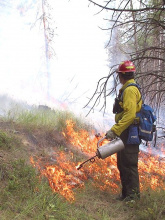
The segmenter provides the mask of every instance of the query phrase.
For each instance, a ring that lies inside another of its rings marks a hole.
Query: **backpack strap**
[[[120,96],[121,102],[123,99],[123,94],[125,89],[130,86],[134,86],[137,87],[141,95],[141,96],[138,102],[137,101],[137,105],[142,99],[142,96],[141,89],[139,85],[135,83],[132,83],[128,84],[126,88],[123,90],[122,91],[121,95]]]

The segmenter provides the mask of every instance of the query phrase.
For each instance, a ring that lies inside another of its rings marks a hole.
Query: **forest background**
[[[113,120],[111,112],[113,99],[119,88],[115,73],[116,67],[122,60],[131,59],[135,64],[137,68],[136,75],[136,81],[140,84],[145,101],[153,106],[158,116],[164,117],[164,29],[164,1],[110,1],[61,1],[62,2],[47,0],[39,1],[35,0],[13,1],[0,1],[1,13],[1,62],[1,79],[2,83],[1,94],[6,94],[17,100],[22,100],[30,104],[55,106],[74,109],[74,111],[84,113],[83,107],[85,106],[85,114],[89,112],[104,112],[104,117],[100,116],[100,121],[104,121],[101,126],[108,123],[109,118]],[[95,118],[97,114],[95,115],[90,114],[90,116]]]

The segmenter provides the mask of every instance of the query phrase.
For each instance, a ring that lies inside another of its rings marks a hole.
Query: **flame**
[[[98,139],[99,137],[98,137],[94,135],[94,131],[90,132],[92,133],[90,134],[85,130],[81,130],[78,132],[74,130],[75,123],[73,121],[69,120],[66,121],[67,128],[66,132],[63,132],[63,134],[66,138],[67,136],[69,140],[72,145],[77,147],[82,150],[81,151],[91,155],[91,153],[95,153],[96,151]],[[108,140],[104,140],[102,144],[105,144],[107,141]],[[99,136],[101,137],[103,136]]]
[[[41,159],[30,158],[31,163],[39,169],[41,174],[47,178],[51,187],[53,191],[59,193],[69,201],[72,202],[75,200],[75,196],[74,189],[80,187],[84,187],[85,181],[87,181],[89,178],[93,180],[92,183],[93,185],[101,190],[112,190],[112,192],[117,193],[120,189],[120,183],[119,172],[117,168],[117,160],[115,154],[103,160],[98,158],[96,158],[94,163],[89,162],[82,167],[81,170],[77,170],[81,163],[82,162],[77,163],[73,162],[76,156],[70,151],[66,153],[64,152],[58,152],[56,151],[54,156],[56,160],[56,163],[52,165],[43,165]],[[165,177],[165,161],[157,156],[152,156],[151,154],[147,153],[140,152],[139,157],[139,168],[140,186],[141,190],[145,190],[149,187],[154,190],[160,188],[165,189],[164,179]],[[88,156],[94,156],[97,149],[97,143],[99,139],[94,135],[94,131],[90,134],[84,130],[80,130],[79,132],[74,129],[74,125],[73,121],[69,120],[65,123],[67,124],[66,130],[63,134],[70,142],[75,148],[80,150]],[[106,142],[102,143],[105,144]]]

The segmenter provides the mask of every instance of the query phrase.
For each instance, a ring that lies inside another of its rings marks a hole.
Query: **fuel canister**
[[[111,156],[111,155],[120,151],[123,149],[124,149],[124,145],[121,139],[115,139],[108,143],[99,147],[99,143],[104,139],[102,139],[98,142],[98,146],[96,154],[98,157],[99,158],[104,159],[109,156]]]

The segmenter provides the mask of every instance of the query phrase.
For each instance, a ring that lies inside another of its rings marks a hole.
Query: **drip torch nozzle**
[[[87,163],[89,160],[91,163],[95,162],[95,157],[101,158],[100,154],[97,149],[96,155],[88,159],[82,163],[77,166],[76,167],[77,170],[81,169],[85,163]],[[103,141],[103,140],[107,138],[105,137],[104,137],[100,139],[97,144],[97,148],[99,148],[99,143]],[[97,134],[97,137],[101,137],[101,135],[99,134]]]
[[[78,170],[82,168],[84,164],[88,162],[89,160],[91,163],[95,162],[95,158],[97,155],[96,153],[96,155],[90,158],[77,166],[76,169]]]
[[[78,170],[82,168],[84,166],[81,164],[77,166],[76,169]]]

